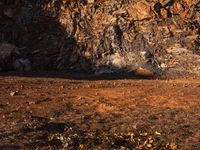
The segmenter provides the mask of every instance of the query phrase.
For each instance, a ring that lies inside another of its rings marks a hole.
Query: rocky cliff
[[[83,71],[99,73],[126,72],[140,70],[140,69],[149,70],[154,73],[158,74],[189,73],[200,74],[200,1],[198,0],[3,0],[0,3],[0,64],[1,71],[11,67],[18,70],[30,70],[31,67],[34,70],[68,70]]]

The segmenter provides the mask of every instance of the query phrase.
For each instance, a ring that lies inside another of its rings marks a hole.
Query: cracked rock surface
[[[196,74],[200,74],[200,46],[199,36],[200,30],[200,2],[197,0],[100,0],[35,0],[27,1],[13,0],[5,1],[0,1],[0,40],[1,44],[8,44],[15,45],[20,51],[17,58],[12,55],[8,58],[0,59],[0,70],[5,70],[5,62],[11,62],[11,64],[18,59],[30,61],[31,67],[26,64],[18,68],[24,68],[23,66],[27,66],[34,70],[70,70],[99,73],[126,72],[134,71],[140,69],[146,69],[157,74],[166,74],[170,75],[187,73]],[[8,51],[11,49],[0,48],[0,55],[4,51]]]

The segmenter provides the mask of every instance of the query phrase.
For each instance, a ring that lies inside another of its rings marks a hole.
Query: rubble
[[[13,69],[17,71],[31,71],[31,62],[27,59],[22,58],[21,59],[22,55],[19,50],[15,45],[3,42],[4,43],[0,43],[0,70],[4,71],[6,70],[10,71],[8,70],[13,70]]]
[[[13,55],[16,54],[16,47],[14,45],[6,43],[0,43],[0,66],[1,70],[8,70],[12,68],[12,63]]]
[[[36,0],[23,2],[15,0],[9,3],[1,2],[0,7],[2,11],[0,11],[0,42],[14,43],[18,47],[26,47],[29,49],[27,57],[23,57],[23,62],[27,59],[26,65],[32,63],[32,70],[71,70],[93,72],[98,72],[99,68],[105,68],[106,72],[135,71],[140,68],[151,70],[157,74],[161,74],[170,70],[168,64],[173,59],[169,59],[169,55],[178,51],[187,50],[183,53],[194,53],[195,57],[199,58],[200,50],[199,46],[200,44],[199,37],[200,21],[200,4],[198,0],[186,0],[180,1],[164,0],[154,1],[140,0],[116,1],[112,0],[98,1],[91,0],[85,1],[76,1],[56,0],[42,1]],[[182,72],[188,72],[190,66],[184,66]],[[179,44],[181,48],[176,49],[173,45]],[[15,65],[14,69],[21,70],[25,70],[21,68]],[[190,73],[199,74],[195,70]],[[16,60],[15,64],[21,62]],[[172,51],[168,51],[171,47]],[[182,51],[179,55],[183,55]]]
[[[20,59],[15,60],[13,64],[14,69],[18,71],[27,71],[25,72],[31,71],[31,65],[29,60],[27,59],[20,58]]]

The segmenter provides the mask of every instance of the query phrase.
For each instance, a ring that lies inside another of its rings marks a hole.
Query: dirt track
[[[200,143],[200,80],[140,80],[136,79],[108,80],[77,80],[57,78],[28,77],[6,76],[8,77],[0,76],[0,131],[0,149],[5,147],[14,149],[32,147],[35,149],[46,136],[51,133],[60,133],[63,127],[63,123],[67,123],[83,131],[91,131],[98,130],[105,133],[113,133],[118,132],[123,133],[127,133],[131,131],[136,131],[142,133],[147,133],[154,137],[159,136],[159,140],[168,143],[176,143],[179,149],[200,149]],[[48,122],[52,122],[55,124],[45,124]],[[104,148],[100,145],[99,149]]]

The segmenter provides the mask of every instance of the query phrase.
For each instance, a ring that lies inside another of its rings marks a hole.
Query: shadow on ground
[[[10,76],[27,77],[32,77],[49,78],[59,78],[64,79],[81,80],[115,80],[132,79],[147,79],[145,80],[152,79],[156,79],[160,77],[156,76],[141,75],[137,75],[133,72],[125,73],[118,73],[102,74],[98,74],[100,75],[86,73],[74,72],[67,72],[49,71],[36,71],[34,72],[2,72],[1,71],[0,76],[5,77]]]

